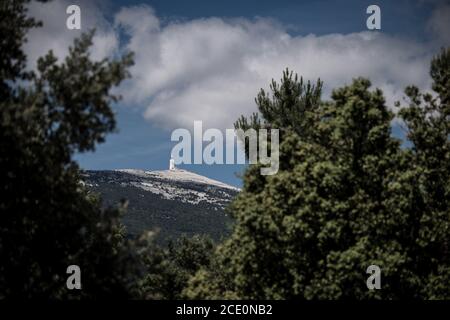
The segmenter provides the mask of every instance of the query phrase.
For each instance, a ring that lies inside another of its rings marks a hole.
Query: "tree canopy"
[[[110,91],[129,75],[127,69],[132,63],[132,54],[127,54],[116,60],[93,61],[89,54],[93,31],[76,40],[63,61],[58,61],[52,52],[40,58],[35,71],[26,70],[26,56],[22,48],[28,30],[41,24],[27,16],[27,0],[7,1],[0,3],[0,27],[2,34],[0,45],[0,263],[0,298],[36,298],[129,297],[135,296],[142,269],[140,262],[139,243],[120,238],[120,209],[102,209],[99,200],[88,193],[81,183],[78,166],[72,158],[74,153],[94,150],[97,143],[104,141],[105,135],[115,129],[115,122],[111,104],[120,98]],[[81,268],[82,290],[68,290],[66,286],[66,270],[69,265],[77,265]]]
[[[372,89],[369,79],[357,78],[349,85],[333,90],[330,101],[322,101],[320,79],[314,86],[288,71],[284,72],[280,84],[272,81],[270,96],[262,90],[256,98],[259,112],[249,119],[242,117],[236,124],[237,128],[278,128],[282,131],[280,146],[280,171],[274,176],[260,176],[256,166],[250,166],[244,175],[244,188],[232,205],[230,211],[236,221],[232,236],[217,248],[214,259],[216,266],[201,269],[191,281],[185,293],[192,298],[297,299],[364,299],[375,298],[390,299],[411,298],[430,299],[449,298],[450,266],[449,246],[450,232],[449,102],[450,80],[450,49],[445,49],[430,63],[434,94],[422,93],[413,85],[405,90],[407,105],[401,108],[395,121],[393,112],[387,107],[381,89]],[[366,270],[371,264],[381,267],[382,290],[369,290],[366,285]],[[406,128],[410,146],[405,147],[402,142],[391,134],[393,124],[399,123]]]

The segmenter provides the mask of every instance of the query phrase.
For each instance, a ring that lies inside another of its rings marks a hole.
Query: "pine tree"
[[[139,243],[117,238],[120,228],[120,209],[102,209],[99,201],[93,198],[82,185],[79,169],[73,158],[74,153],[94,150],[96,143],[104,141],[106,134],[116,128],[111,104],[119,99],[110,90],[128,76],[127,68],[132,64],[132,55],[126,55],[118,60],[91,61],[89,54],[93,33],[89,33],[76,40],[64,61],[59,62],[51,52],[39,59],[36,72],[26,70],[26,54],[21,50],[28,30],[41,24],[27,16],[27,0],[1,1],[0,10],[0,28],[2,36],[0,43],[0,259],[0,298],[72,298],[131,297],[137,294],[139,276],[141,272]],[[81,290],[67,290],[66,285],[66,270],[69,265],[78,265],[81,270]]]
[[[219,247],[214,258],[216,266],[202,269],[191,279],[187,294],[192,298],[296,299],[346,299],[449,298],[449,221],[449,108],[448,104],[450,55],[447,49],[431,62],[431,75],[434,81],[433,88],[437,95],[421,94],[412,86],[404,91],[411,101],[411,105],[402,109],[400,116],[408,128],[412,148],[401,147],[401,141],[391,136],[391,125],[394,115],[387,107],[381,89],[370,90],[371,81],[361,78],[355,79],[352,84],[334,90],[330,101],[320,101],[321,82],[312,87],[286,71],[279,86],[274,82],[271,87],[272,97],[262,91],[256,99],[260,114],[249,119],[241,118],[236,125],[243,128],[261,126],[280,129],[282,133],[280,145],[280,171],[274,176],[260,176],[257,166],[250,166],[244,177],[244,188],[230,208],[236,222],[232,236]],[[368,290],[366,270],[371,264],[381,267],[382,290]]]

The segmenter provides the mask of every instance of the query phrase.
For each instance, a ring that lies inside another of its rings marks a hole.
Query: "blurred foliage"
[[[128,54],[117,60],[91,61],[89,54],[93,32],[83,35],[75,41],[66,58],[60,63],[51,52],[38,60],[36,71],[26,70],[26,57],[22,48],[28,30],[40,24],[27,16],[27,1],[6,0],[0,3],[0,29],[3,37],[0,43],[0,262],[0,298],[70,298],[135,297],[139,293],[138,286],[144,267],[140,261],[148,240],[144,238],[135,241],[125,240],[119,218],[124,208],[103,210],[98,199],[87,193],[81,182],[78,166],[72,159],[74,153],[94,150],[95,144],[104,141],[105,135],[115,129],[114,115],[110,105],[120,98],[111,93],[111,89],[129,76],[127,69],[132,63],[132,55]],[[70,291],[66,287],[67,267],[73,264],[80,266],[82,289]]]
[[[198,271],[185,291],[188,297],[200,299],[232,298],[257,299],[450,299],[450,254],[449,250],[450,230],[450,147],[449,136],[450,49],[445,49],[430,63],[434,94],[422,94],[415,86],[405,89],[407,105],[399,110],[400,123],[406,128],[410,147],[401,146],[401,142],[390,134],[394,114],[387,108],[381,89],[370,90],[370,80],[360,78],[354,79],[352,84],[334,90],[329,101],[320,101],[321,82],[314,86],[304,83],[287,70],[283,75],[280,86],[273,81],[270,96],[262,90],[256,100],[261,115],[240,119],[236,124],[237,128],[278,127],[282,133],[280,144],[280,172],[271,176],[260,176],[258,165],[249,166],[244,178],[244,186],[230,210],[236,221],[232,236],[218,247],[210,265]],[[366,268],[373,263],[381,268],[381,290],[369,290],[366,285]]]
[[[155,245],[148,250],[145,261],[147,267],[146,274],[141,287],[143,297],[147,299],[164,299],[173,300],[186,298],[182,291],[187,285],[188,280],[201,268],[209,266],[211,262],[210,259],[213,253],[214,245],[210,238],[203,236],[195,236],[190,238],[184,237],[169,243],[168,247],[160,247]]]

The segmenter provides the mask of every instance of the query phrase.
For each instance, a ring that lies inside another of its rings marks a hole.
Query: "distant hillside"
[[[158,242],[165,242],[170,239],[178,238],[182,235],[207,234],[217,241],[228,235],[231,230],[232,219],[225,213],[224,208],[233,198],[238,193],[239,189],[228,185],[188,171],[178,169],[162,171],[148,171],[129,169],[109,171],[85,171],[83,175],[86,185],[94,192],[100,193],[105,206],[116,206],[122,198],[129,200],[128,209],[123,221],[130,236],[135,236],[146,230],[160,229]]]

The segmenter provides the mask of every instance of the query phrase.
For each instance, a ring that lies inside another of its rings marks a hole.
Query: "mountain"
[[[188,171],[175,168],[170,170],[160,171],[147,171],[131,169],[96,171],[83,171],[83,180],[89,189],[101,195],[104,206],[116,206],[122,198],[128,200],[128,209],[122,220],[130,237],[136,236],[147,230],[159,229],[158,242],[165,243],[169,240],[177,238],[182,235],[191,236],[195,234],[206,234],[217,240],[227,236],[231,230],[232,220],[224,210],[227,205],[238,193],[239,189],[223,183]]]

